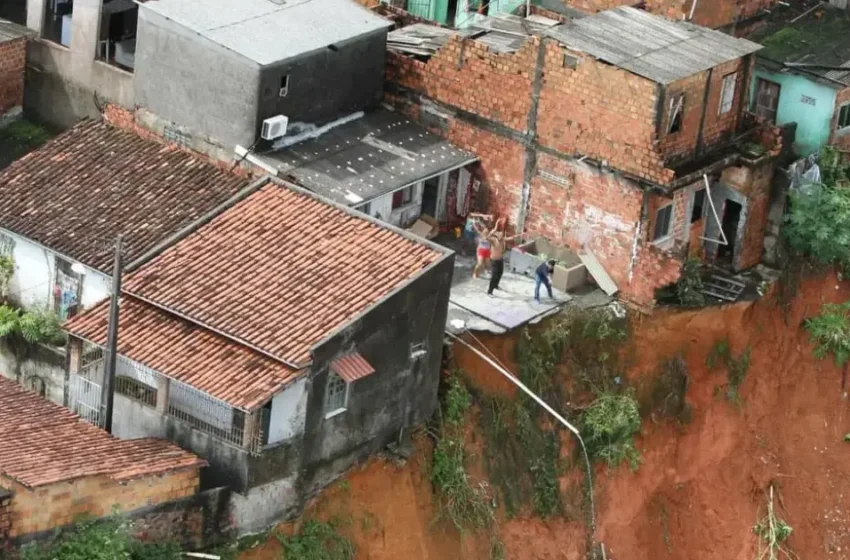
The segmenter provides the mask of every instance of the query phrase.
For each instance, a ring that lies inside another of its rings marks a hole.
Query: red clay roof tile
[[[89,476],[103,475],[118,481],[160,474],[177,470],[206,466],[207,462],[165,440],[152,438],[121,440],[86,422],[67,409],[26,391],[10,380],[0,377],[0,472],[28,487],[34,487]]]

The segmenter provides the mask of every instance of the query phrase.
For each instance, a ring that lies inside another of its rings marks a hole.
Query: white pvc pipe
[[[710,208],[717,223],[720,233],[721,240],[712,239],[701,236],[700,239],[706,241],[719,244],[720,245],[728,245],[728,241],[723,230],[722,224],[719,218],[712,200],[709,182],[706,174],[703,175],[706,191],[706,197],[708,200]]]

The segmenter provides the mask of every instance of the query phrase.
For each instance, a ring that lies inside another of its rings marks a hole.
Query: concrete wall
[[[13,244],[12,256],[15,262],[15,272],[10,283],[9,298],[26,308],[49,308],[53,303],[53,284],[56,276],[56,259],[63,259],[71,263],[76,261],[57,254],[49,249],[6,230],[0,230],[0,242]],[[81,302],[84,307],[88,307],[108,297],[111,291],[111,279],[99,271],[84,266],[85,270],[82,280]]]
[[[256,140],[260,73],[259,65],[215,44],[145,8],[142,3],[139,16],[136,57],[136,104],[164,119],[186,126],[200,134],[212,137],[232,147],[239,144],[248,148]]]
[[[341,116],[375,107],[380,104],[383,93],[383,80],[387,32],[386,29],[334,45],[335,50],[324,48],[304,55],[262,68],[260,82],[259,121],[280,114],[288,116],[290,124],[300,123],[323,124]],[[289,75],[288,94],[284,97],[279,97],[280,81],[283,75]],[[241,144],[246,148],[251,143]]]
[[[363,451],[378,448],[397,438],[401,429],[408,428],[429,419],[436,406],[443,337],[454,256],[436,265],[399,292],[394,294],[346,328],[315,348],[301,464],[305,477],[302,483],[307,490],[322,486],[358,459]],[[376,369],[375,373],[350,384],[347,410],[327,419],[324,405],[329,362],[355,349]],[[411,360],[411,344],[425,343],[429,353],[418,360]]]
[[[757,67],[751,84],[752,92],[750,99],[755,103],[755,90],[758,79],[762,78],[781,85],[776,118],[776,124],[780,126],[790,123],[798,123],[792,149],[797,156],[804,157],[817,151],[830,140],[835,102],[835,90],[802,76],[789,73],[776,73]]]
[[[95,94],[101,102],[110,101],[129,108],[134,105],[133,74],[95,59],[99,31],[102,0],[75,0],[72,22],[72,34],[70,48],[42,39],[31,42],[28,55],[27,91],[25,107],[46,122],[62,127],[70,126],[83,117],[94,117],[99,115]],[[27,26],[41,33],[43,26],[46,0],[29,0],[27,12]]]
[[[44,345],[28,345],[24,347],[17,347],[12,345],[5,339],[0,339],[0,374],[12,380],[58,404],[63,405],[65,392],[65,350]]]

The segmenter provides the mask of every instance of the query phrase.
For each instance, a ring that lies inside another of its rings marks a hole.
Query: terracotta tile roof
[[[374,368],[360,353],[354,352],[331,362],[330,368],[348,383],[350,383],[367,376],[376,372]]]
[[[107,270],[111,262],[111,243],[119,232],[125,235],[126,262],[130,262],[167,237],[216,207],[248,184],[248,180],[225,172],[209,163],[177,149],[109,126],[97,121],[85,121],[62,134],[0,171],[0,226],[38,242],[53,250],[100,270]]]
[[[300,366],[309,362],[311,347],[445,255],[439,251],[298,190],[269,183],[133,273],[124,284],[125,290],[286,362]]]
[[[125,294],[121,301],[119,317],[119,353],[156,371],[200,390],[233,406],[251,411],[263,405],[287,383],[295,378],[298,372],[280,362],[267,357],[239,344],[148,305]],[[66,331],[105,347],[108,319],[108,301],[104,301],[66,323]]]
[[[130,440],[120,440],[84,421],[67,409],[26,391],[10,380],[0,377],[0,473],[16,480],[27,487],[33,487],[90,476],[103,475],[118,481],[166,473],[177,470],[207,466],[205,461],[165,440],[150,438]]]

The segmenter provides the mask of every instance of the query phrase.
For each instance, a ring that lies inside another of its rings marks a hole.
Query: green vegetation
[[[31,121],[24,119],[19,119],[0,129],[0,168],[2,168],[30,151],[39,147],[52,137],[52,133],[45,128]]]
[[[58,316],[46,310],[24,311],[5,305],[0,305],[0,338],[19,339],[30,345],[40,343],[59,345],[63,344],[65,339]]]
[[[12,257],[8,256],[0,256],[0,300],[4,300],[8,296],[9,284],[14,273],[15,269],[15,263]]]
[[[458,372],[455,372],[449,380],[442,411],[443,425],[433,453],[431,480],[438,494],[442,514],[448,517],[458,530],[462,531],[466,528],[478,529],[491,526],[494,518],[486,483],[474,484],[467,471],[466,464],[467,455],[464,440],[463,424],[466,413],[471,405],[471,398]]]
[[[757,521],[752,530],[759,538],[759,545],[756,560],[778,560],[782,557],[792,559],[797,558],[789,549],[786,542],[793,532],[792,527],[784,520],[776,514],[773,501],[773,487],[770,488],[766,515]]]
[[[804,325],[809,334],[811,342],[815,345],[814,354],[816,358],[823,359],[831,354],[837,366],[844,367],[850,359],[850,301],[839,304],[832,304],[828,303],[823,305],[819,315],[806,319]]]
[[[676,282],[676,292],[679,303],[684,306],[693,307],[697,307],[705,305],[706,301],[705,296],[702,292],[703,284],[701,273],[702,264],[700,260],[695,258],[690,258],[684,265],[680,279]]]
[[[303,526],[299,532],[292,536],[288,536],[278,533],[277,537],[283,547],[283,559],[288,560],[354,560],[356,552],[354,544],[348,539],[340,534],[333,524],[315,520],[308,520]]]
[[[750,358],[751,350],[749,346],[736,358],[733,354],[727,339],[722,339],[715,343],[708,355],[706,359],[706,364],[709,369],[712,370],[721,365],[726,369],[727,375],[727,382],[724,386],[718,387],[718,390],[724,390],[727,400],[736,404],[741,405],[741,400],[739,390],[740,386],[743,382],[750,365]]]
[[[27,546],[23,548],[20,560],[115,560],[120,558],[130,560],[176,560],[180,558],[181,548],[177,543],[148,543],[139,540],[130,535],[128,524],[115,516],[106,520],[84,522],[61,534],[47,543]]]
[[[690,421],[692,411],[685,399],[689,382],[687,367],[681,355],[677,355],[671,359],[662,361],[659,366],[659,373],[653,383],[649,402],[644,413],[657,413],[663,417],[674,418],[684,425]]]
[[[847,270],[850,266],[850,188],[835,188],[824,186],[802,193],[792,193],[791,198],[791,207],[788,217],[788,221],[784,229],[786,237],[792,250],[810,258],[818,265],[838,265]]]
[[[580,416],[580,429],[589,453],[593,459],[605,461],[609,467],[616,467],[625,460],[629,462],[631,469],[636,470],[640,463],[640,454],[634,446],[634,436],[640,431],[641,421],[637,399],[630,392],[621,394],[602,394]]]

